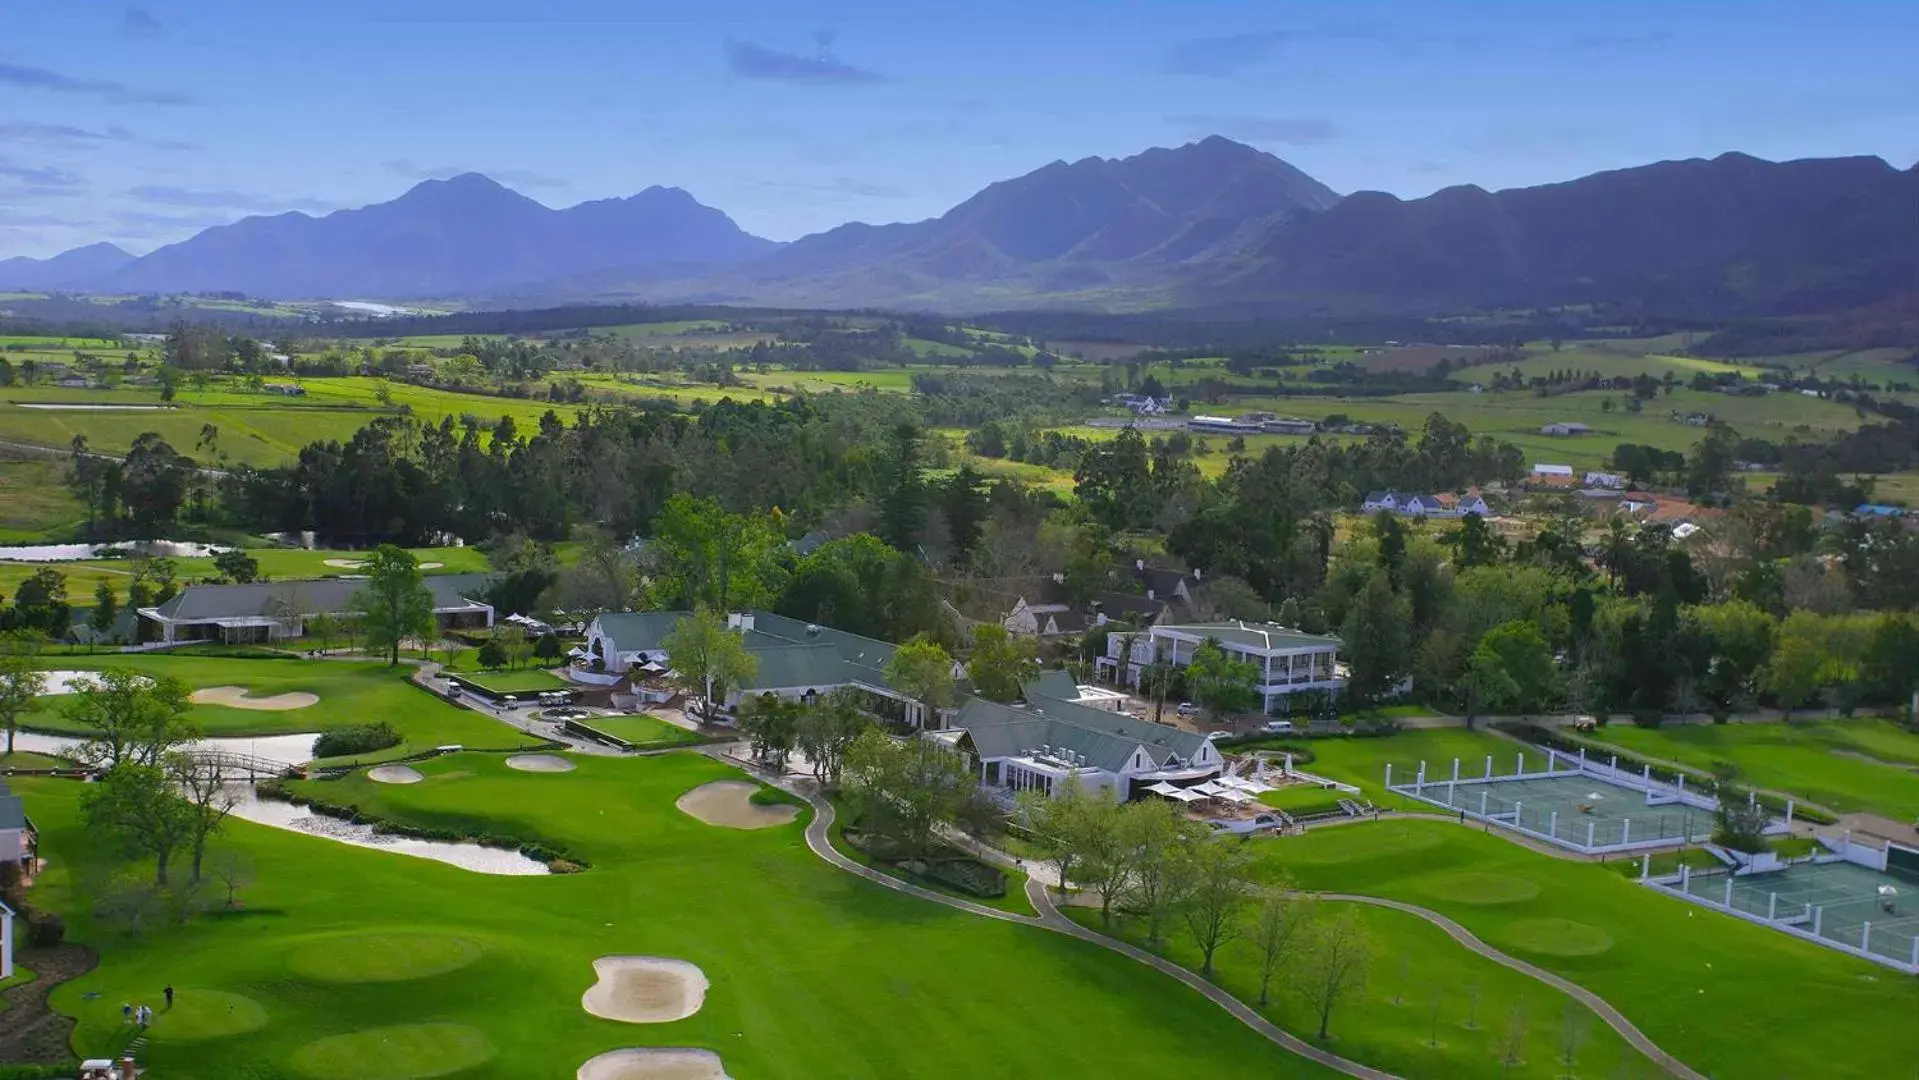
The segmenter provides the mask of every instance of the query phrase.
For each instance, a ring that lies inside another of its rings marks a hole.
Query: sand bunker
[[[573,771],[576,767],[573,762],[561,756],[549,754],[525,754],[511,756],[505,759],[505,765],[510,768],[521,771],[543,773],[561,773]]]
[[[720,1056],[705,1050],[670,1048],[637,1048],[611,1051],[594,1057],[581,1066],[576,1074],[577,1080],[728,1080]]]
[[[346,569],[361,569],[365,564],[364,560],[337,558],[329,558],[322,561],[326,566]]]
[[[610,956],[598,958],[592,963],[599,980],[582,995],[582,1007],[593,1016],[630,1023],[659,1023],[675,1021],[691,1016],[701,1008],[709,983],[699,967],[681,960],[641,956]]]
[[[800,814],[800,808],[791,804],[757,805],[749,801],[760,785],[744,781],[717,781],[703,785],[688,792],[676,801],[677,808],[707,824],[738,829],[758,829],[779,826],[793,821]]]
[[[241,709],[263,711],[288,711],[314,706],[321,699],[311,692],[285,692],[265,697],[253,697],[247,689],[239,686],[218,686],[195,690],[191,695],[191,701],[196,704],[209,704]]]
[[[396,765],[384,765],[371,768],[367,774],[368,778],[376,782],[391,784],[410,784],[422,781],[425,776],[411,767]]]

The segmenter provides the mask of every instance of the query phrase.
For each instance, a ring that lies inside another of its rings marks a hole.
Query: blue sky
[[[935,216],[986,184],[1065,158],[1124,155],[1220,132],[1280,155],[1338,190],[1381,189],[1412,198],[1458,182],[1500,188],[1572,178],[1595,170],[1737,149],[1771,158],[1875,153],[1904,168],[1919,157],[1919,87],[1910,50],[1919,37],[1919,2],[1864,0],[1828,5],[1765,2],[1296,3],[1189,0],[975,0],[965,3],[846,0],[541,0],[145,0],[134,6],[90,0],[0,0],[0,255],[43,255],[104,238],[139,252],[253,212],[320,211],[392,198],[420,179],[474,169],[556,207],[660,184],[681,186],[758,234],[785,240],[849,220],[896,221]]]

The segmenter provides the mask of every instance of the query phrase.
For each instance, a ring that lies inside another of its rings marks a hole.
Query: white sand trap
[[[396,784],[409,784],[421,782],[424,778],[423,774],[410,767],[401,765],[384,765],[371,768],[367,774],[369,779],[379,783]]]
[[[779,826],[793,821],[799,814],[799,807],[791,805],[756,805],[749,800],[759,785],[743,781],[717,781],[703,785],[688,792],[676,801],[677,808],[707,824],[738,829],[758,829]]]
[[[693,964],[675,959],[641,956],[607,956],[592,962],[599,980],[582,995],[582,1007],[593,1016],[630,1023],[660,1023],[676,1021],[692,1015],[700,1010],[709,984],[701,970]]]
[[[429,570],[443,568],[445,563],[436,561],[427,561],[418,564],[418,568],[422,570]]]
[[[326,566],[345,569],[358,569],[365,566],[365,560],[337,558],[329,558],[322,561]]]
[[[262,697],[253,697],[247,689],[237,686],[218,686],[195,690],[191,695],[191,702],[198,704],[210,704],[241,709],[263,711],[289,711],[313,706],[320,701],[318,695],[308,692],[288,692]]]
[[[520,771],[542,773],[561,773],[573,771],[576,767],[572,761],[558,755],[548,754],[525,754],[511,756],[505,759],[505,766]]]
[[[577,1080],[728,1080],[720,1056],[705,1050],[670,1048],[636,1048],[616,1050],[598,1055],[581,1066],[576,1075]]]

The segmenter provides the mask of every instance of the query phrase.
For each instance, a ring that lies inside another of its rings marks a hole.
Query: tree
[[[892,548],[870,533],[860,533],[823,543],[798,561],[773,607],[777,613],[882,640],[901,641],[939,626],[940,599],[937,584],[927,567],[917,559]]]
[[[478,647],[477,658],[480,665],[490,671],[495,671],[505,666],[510,661],[504,646],[494,637],[490,636]]]
[[[1459,528],[1446,536],[1443,541],[1453,548],[1455,565],[1462,569],[1488,565],[1498,562],[1504,553],[1505,540],[1490,528],[1480,514],[1474,512],[1464,515]]]
[[[698,611],[681,619],[661,641],[676,681],[686,692],[698,694],[696,712],[704,722],[710,722],[730,688],[752,677],[758,670],[757,660],[745,649],[743,636],[729,627],[721,616],[708,611]]]
[[[1469,663],[1475,682],[1475,695],[1480,703],[1490,711],[1528,713],[1544,706],[1553,692],[1557,672],[1551,648],[1534,624],[1516,621],[1503,624],[1488,631],[1480,640]]]
[[[1881,699],[1898,703],[1902,709],[1910,709],[1912,696],[1919,687],[1919,622],[1907,615],[1888,614],[1878,622],[1862,662],[1862,677],[1870,693]]]
[[[212,876],[221,884],[224,890],[224,906],[230,909],[238,906],[237,894],[255,879],[255,866],[244,850],[227,845],[213,852],[210,858]]]
[[[951,703],[954,694],[953,661],[949,653],[923,633],[898,648],[885,665],[885,677],[890,686],[907,694],[920,704],[924,711],[922,726],[931,731],[939,727],[938,711]]]
[[[768,692],[742,702],[741,713],[741,729],[749,736],[751,751],[757,759],[771,764],[783,771],[797,740],[797,726],[804,706]]]
[[[1249,710],[1259,702],[1257,683],[1260,674],[1258,665],[1233,658],[1215,639],[1207,639],[1196,648],[1186,669],[1185,676],[1189,691],[1213,719],[1218,719]]]
[[[98,639],[103,639],[110,634],[117,620],[119,611],[118,599],[110,581],[104,578],[98,584],[95,591],[94,604],[89,623]]]
[[[397,665],[402,642],[410,638],[425,638],[433,633],[435,626],[432,594],[426,586],[415,558],[404,549],[388,544],[379,546],[366,561],[367,581],[351,598],[351,608],[358,616],[370,645],[388,652],[389,666]]]
[[[1359,592],[1340,627],[1343,654],[1349,668],[1348,695],[1361,706],[1374,704],[1392,687],[1409,663],[1411,614],[1409,605],[1394,593],[1384,573],[1372,573]]]
[[[322,652],[329,649],[334,638],[341,634],[341,620],[331,613],[321,612],[310,616],[305,620],[304,629],[307,636],[318,640]]]
[[[1203,956],[1202,976],[1211,980],[1215,954],[1220,946],[1238,936],[1242,929],[1243,910],[1252,889],[1244,876],[1251,862],[1251,849],[1239,839],[1220,837],[1193,844],[1187,861],[1188,881],[1180,911],[1189,932]]]
[[[839,782],[847,750],[860,735],[874,726],[872,719],[861,706],[858,691],[843,686],[809,704],[799,716],[794,735],[796,746],[812,763],[815,778],[823,785],[834,786]]]
[[[9,615],[8,626],[12,629],[34,631],[54,640],[64,640],[68,635],[71,623],[65,575],[50,567],[41,567],[16,588],[13,608]]]
[[[31,711],[46,687],[45,675],[36,667],[35,657],[29,652],[15,652],[10,649],[0,653],[0,720],[4,720],[7,735],[6,756],[12,757],[18,720],[21,715]],[[9,635],[16,641],[22,640],[15,636]]]
[[[730,612],[762,606],[780,592],[780,553],[784,550],[783,535],[767,515],[743,515],[726,513],[717,500],[680,493],[671,497],[654,523],[654,534],[646,553],[655,571],[650,591],[661,604]]]
[[[1014,636],[998,623],[981,623],[974,628],[972,635],[972,652],[967,662],[967,670],[975,692],[978,696],[997,702],[1017,701],[1022,695],[1024,681],[1034,673],[1037,660],[1037,650],[1032,640]]]
[[[81,806],[89,828],[114,839],[132,855],[156,859],[155,883],[167,885],[170,856],[190,837],[194,827],[190,805],[175,793],[172,779],[159,766],[125,761],[110,768],[81,794]]]
[[[250,583],[259,579],[260,570],[258,561],[242,548],[232,548],[214,556],[214,568],[228,581],[238,584]]]
[[[979,541],[988,509],[984,488],[986,479],[971,463],[964,463],[940,486],[938,505],[945,520],[952,544],[952,562],[963,563]]]
[[[1756,804],[1740,781],[1740,772],[1734,763],[1721,761],[1714,764],[1717,800],[1713,841],[1723,847],[1742,852],[1757,853],[1771,850],[1764,833],[1769,822],[1766,812]]]
[[[107,668],[92,676],[69,683],[72,692],[61,706],[65,721],[89,734],[79,753],[84,759],[109,769],[128,764],[158,769],[168,751],[200,734],[197,725],[186,716],[190,694],[185,684],[171,676],[149,676],[129,669]]]
[[[1157,658],[1142,668],[1140,674],[1139,689],[1154,701],[1154,722],[1162,721],[1165,701],[1183,676],[1178,668],[1169,661]]]
[[[939,830],[953,824],[978,791],[976,779],[964,758],[934,741],[921,738],[895,739],[871,728],[856,739],[846,752],[843,778],[846,797],[856,812],[854,818],[867,828],[896,842],[908,861],[921,861],[932,852]]]
[[[1059,790],[1050,794],[1040,790],[1022,791],[1017,798],[1019,817],[1045,855],[1043,860],[1052,865],[1064,891],[1074,878],[1074,873],[1099,845],[1089,834],[1094,829],[1113,829],[1118,803],[1109,788],[1090,794],[1075,776],[1069,776]]]
[[[1825,650],[1814,639],[1796,634],[1782,634],[1775,646],[1767,675],[1767,685],[1789,721],[1794,710],[1802,706],[1818,687],[1826,664]]]
[[[533,655],[542,662],[549,664],[559,661],[563,654],[563,649],[559,638],[556,633],[549,631],[540,635],[533,647]]]
[[[208,840],[222,827],[236,800],[227,787],[227,778],[219,764],[201,762],[183,753],[173,752],[165,757],[165,772],[178,788],[186,803],[188,824],[185,840],[191,854],[191,881],[201,881]]]
[[[924,522],[929,499],[922,472],[920,430],[911,423],[899,423],[891,429],[889,442],[878,471],[876,497],[879,513],[878,535],[888,544],[901,551],[910,551]]]
[[[1258,954],[1260,977],[1259,1005],[1263,1008],[1268,1004],[1271,984],[1278,972],[1292,961],[1308,939],[1317,911],[1316,900],[1311,894],[1299,892],[1289,878],[1283,878],[1268,886],[1261,895],[1250,931],[1251,941]]]
[[[1127,870],[1126,897],[1145,918],[1148,944],[1159,944],[1166,919],[1184,901],[1191,879],[1189,871],[1189,848],[1203,837],[1202,827],[1187,818],[1170,801],[1155,799],[1125,803],[1118,821],[1118,841],[1124,854]]]
[[[1510,1014],[1498,1045],[1499,1059],[1503,1067],[1501,1077],[1510,1077],[1513,1069],[1523,1062],[1528,1022],[1524,1001],[1516,1003]]]
[[[1356,910],[1349,906],[1331,919],[1318,922],[1309,937],[1304,953],[1299,989],[1318,1017],[1317,1038],[1323,1042],[1328,1038],[1330,1018],[1338,1004],[1360,991],[1364,985],[1372,955],[1370,936]]]
[[[517,623],[504,623],[496,626],[489,636],[489,640],[498,644],[509,665],[517,668],[523,665],[526,659],[530,655],[532,647],[527,638],[525,628]]]
[[[1588,1028],[1588,1015],[1584,1007],[1569,998],[1563,1005],[1560,1045],[1562,1069],[1562,1077],[1571,1079],[1576,1075],[1574,1069],[1579,1051],[1585,1042]]]

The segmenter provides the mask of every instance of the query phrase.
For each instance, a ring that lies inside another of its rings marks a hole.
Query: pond
[[[316,814],[304,807],[289,802],[261,798],[252,784],[236,784],[228,786],[236,799],[232,816],[259,824],[334,840],[345,844],[433,860],[478,873],[508,876],[549,875],[548,866],[517,851],[465,843],[425,840],[380,834],[371,826]]]
[[[186,745],[188,749],[209,752],[221,752],[261,758],[292,766],[306,763],[313,758],[312,750],[319,733],[302,733],[276,736],[213,738],[202,739]],[[16,733],[15,744],[17,750],[70,758],[84,741],[74,736],[33,731],[21,730]]]
[[[42,563],[114,557],[115,553],[136,554],[181,558],[200,558],[211,557],[230,549],[226,547],[193,542],[154,540],[93,544],[83,543],[0,546],[0,561]]]

